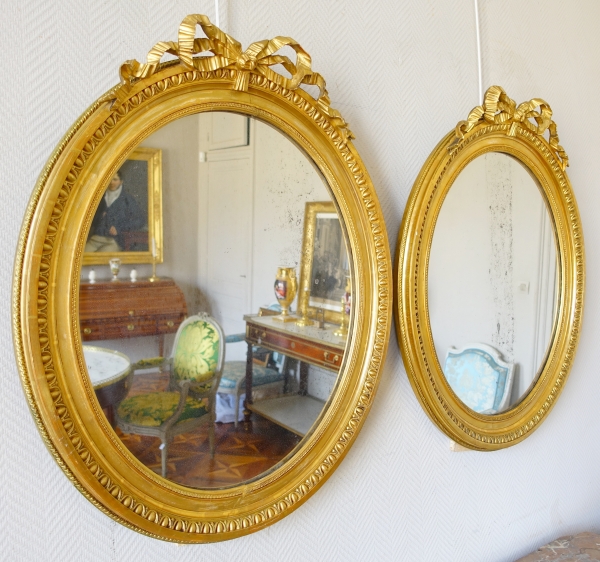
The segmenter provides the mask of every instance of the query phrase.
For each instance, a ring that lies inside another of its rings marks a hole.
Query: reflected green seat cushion
[[[220,384],[219,391],[235,388],[240,380],[245,379],[246,367],[246,361],[232,361],[225,362]],[[281,374],[275,369],[264,367],[254,364],[253,367],[253,386],[258,386],[283,380],[283,374]]]
[[[124,422],[136,425],[151,427],[158,427],[173,415],[177,408],[180,396],[179,392],[157,392],[129,397],[122,401],[118,408],[118,415]],[[208,413],[205,403],[188,396],[186,402],[184,409],[178,420],[178,423],[187,419],[194,418],[198,418]]]
[[[173,366],[173,380],[188,380],[199,382],[212,378],[216,370],[219,356],[219,348],[220,338],[216,329],[212,325],[200,320],[186,325],[180,333],[178,337],[177,347],[174,353]]]

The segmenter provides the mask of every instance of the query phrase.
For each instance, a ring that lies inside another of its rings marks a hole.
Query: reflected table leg
[[[246,396],[244,406],[244,424],[249,424],[251,412],[247,406],[253,403],[252,398],[252,389],[253,367],[253,347],[251,343],[248,343],[247,355],[246,360],[246,371],[245,384]]]
[[[105,414],[108,420],[110,425],[114,428],[115,426],[115,422],[114,407],[111,403],[104,408],[104,410]]]
[[[299,367],[300,371],[299,384],[299,394],[305,397],[308,393],[308,380],[309,364],[303,361],[300,361],[300,365]]]

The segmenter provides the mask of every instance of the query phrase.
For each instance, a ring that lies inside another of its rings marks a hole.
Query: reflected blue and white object
[[[235,422],[236,428],[239,421],[243,421],[243,414],[245,395],[246,359],[242,361],[226,361],[224,367],[216,399],[216,421],[226,423]],[[286,356],[280,353],[273,352],[274,367],[253,365],[253,388],[274,389],[279,390],[283,395],[286,361]],[[243,342],[245,347],[245,333],[227,335],[225,342],[229,345]],[[279,304],[275,305],[280,310]]]
[[[464,404],[476,412],[486,414],[494,414],[504,411],[510,404],[510,397],[513,381],[514,365],[503,361],[498,352],[493,348],[484,344],[477,343],[467,345],[460,349],[450,348],[447,353],[443,371],[449,385]]]

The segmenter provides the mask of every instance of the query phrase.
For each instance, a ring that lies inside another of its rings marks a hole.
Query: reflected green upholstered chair
[[[136,370],[158,367],[169,372],[169,389],[164,392],[155,392],[128,397],[117,407],[116,424],[123,432],[160,437],[161,441],[162,476],[166,478],[168,447],[169,443],[175,435],[190,432],[203,423],[209,423],[210,453],[214,456],[215,395],[219,386],[223,368],[225,352],[225,338],[221,329],[215,320],[207,315],[191,316],[180,325],[175,338],[172,355],[169,359],[161,357],[139,361],[135,366]]]

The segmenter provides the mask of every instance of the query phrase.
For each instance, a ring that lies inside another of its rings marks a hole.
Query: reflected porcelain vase
[[[297,281],[295,268],[289,267],[278,267],[277,273],[274,286],[275,295],[282,309],[281,314],[272,318],[275,320],[286,322],[295,320],[295,318],[289,315],[289,307],[296,295],[297,289]]]
[[[109,262],[110,270],[113,276],[111,281],[118,281],[118,275],[120,268],[121,264],[121,260],[118,258],[113,258],[109,260]]]

